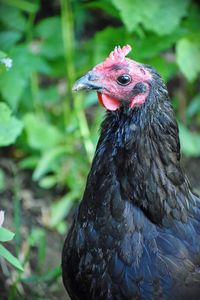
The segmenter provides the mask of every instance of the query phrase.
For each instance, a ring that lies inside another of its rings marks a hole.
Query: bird
[[[101,125],[100,134],[90,171],[88,175],[84,194],[75,215],[64,244],[62,254],[62,276],[64,285],[72,300],[160,300],[164,299],[177,300],[195,300],[200,299],[200,198],[193,192],[181,166],[180,144],[178,126],[166,86],[162,78],[154,68],[148,65],[140,63],[126,57],[132,49],[130,45],[116,46],[106,59],[94,67],[74,84],[73,91],[85,90],[97,92],[99,102],[106,110],[105,117]]]

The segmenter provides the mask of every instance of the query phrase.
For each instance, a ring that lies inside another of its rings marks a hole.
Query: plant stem
[[[94,151],[94,147],[90,137],[90,133],[87,121],[81,101],[82,97],[79,95],[72,95],[72,86],[75,81],[76,75],[74,63],[74,48],[75,43],[74,34],[74,24],[73,13],[71,5],[71,0],[60,0],[61,6],[62,33],[63,37],[66,65],[67,89],[67,98],[77,117],[79,126],[80,133],[84,144],[89,162],[91,162]],[[68,113],[67,115],[68,108],[68,104],[65,99],[64,108],[64,112],[65,124],[67,127],[68,121]]]
[[[14,177],[14,191],[13,200],[14,212],[14,216],[15,234],[16,247],[17,257],[19,254],[20,242],[21,238],[20,229],[21,222],[20,209],[21,211],[20,204],[20,200],[19,196],[20,184],[17,174],[16,170],[15,169],[13,173]]]
[[[39,89],[38,74],[36,72],[32,72],[30,82],[31,86],[31,90],[33,101],[34,108],[37,114],[38,113],[39,115],[43,115],[43,110],[40,104],[39,95]]]

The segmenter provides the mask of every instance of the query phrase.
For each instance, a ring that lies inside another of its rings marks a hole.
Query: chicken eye
[[[122,74],[124,75],[120,75],[117,79],[117,83],[121,85],[128,85],[131,81],[131,79],[130,75],[126,74]]]

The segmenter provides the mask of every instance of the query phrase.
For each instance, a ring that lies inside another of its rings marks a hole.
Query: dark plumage
[[[125,58],[120,63],[116,55],[112,72],[128,72],[132,79],[133,88],[129,86],[132,99],[136,97],[145,95],[145,101],[129,101],[128,93],[126,89],[126,99],[114,97],[115,104],[113,111],[108,111],[101,127],[101,133],[83,197],[64,245],[62,256],[63,283],[72,299],[104,300],[161,299],[185,299],[196,300],[200,299],[200,199],[192,193],[187,180],[180,166],[180,148],[177,125],[165,85],[160,77],[154,69],[145,65],[137,64],[146,74],[145,80],[141,80],[141,76],[134,78],[134,70],[130,71],[132,61]],[[107,58],[107,65],[97,69],[93,69],[89,74],[97,77],[88,83],[88,78],[84,77],[76,84],[75,89],[85,88],[94,89],[111,97],[112,91],[109,85],[101,86],[100,72],[105,67],[108,75],[110,63]],[[104,106],[112,108],[108,102],[110,98],[106,98],[102,100]]]

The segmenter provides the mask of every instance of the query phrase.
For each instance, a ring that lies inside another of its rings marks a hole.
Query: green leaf
[[[54,59],[60,56],[64,56],[64,51],[62,35],[61,30],[61,21],[59,17],[55,16],[56,17],[51,17],[41,20],[35,28],[35,33],[36,37],[40,38],[41,42],[39,46],[39,53],[43,55],[49,59]]]
[[[19,260],[8,251],[4,246],[0,244],[0,256],[2,256],[4,258],[15,267],[21,271],[23,271],[23,268]]]
[[[47,176],[41,179],[39,183],[39,186],[43,188],[44,189],[49,189],[56,185],[57,181],[58,181],[57,176],[53,175],[48,175],[50,176]]]
[[[30,48],[26,45],[20,45],[22,46],[17,46],[11,51],[9,55],[13,62],[13,67],[7,72],[6,72],[0,76],[0,91],[3,97],[10,105],[13,109],[17,108],[20,100],[25,89],[28,85],[30,79],[33,72],[40,72],[44,74],[49,74],[50,70],[46,61],[39,56],[32,53]]]
[[[1,2],[2,2],[12,7],[12,6],[31,14],[35,14],[39,8],[40,7],[38,2],[39,2],[38,0],[34,1],[34,4],[33,1],[27,0],[1,0]]]
[[[26,19],[24,15],[20,12],[20,10],[12,6],[9,6],[1,4],[1,21],[4,25],[6,27],[9,29],[13,30],[22,31],[22,32],[26,30]]]
[[[147,59],[160,55],[161,52],[169,48],[182,36],[182,32],[179,30],[172,34],[158,37],[155,33],[150,33],[142,38],[137,35],[135,35],[128,33],[124,34],[124,28],[122,27],[112,28],[114,27],[108,27],[103,30],[98,32],[97,32],[92,42],[88,42],[88,51],[90,54],[93,50],[93,56],[92,56],[94,60],[90,62],[90,65],[98,63],[105,59],[113,48],[117,45],[121,45],[122,46],[128,43],[133,46],[133,51],[128,55],[136,60],[143,62]],[[94,42],[96,46],[93,47]],[[101,43],[103,39],[104,43]],[[91,54],[90,57],[91,60]]]
[[[56,86],[52,86],[42,89],[40,89],[39,94],[39,100],[44,103],[51,103],[55,102],[59,100],[59,94],[58,87]]]
[[[190,8],[188,12],[187,18],[184,20],[183,25],[185,27],[190,30],[188,32],[199,33],[200,27],[200,21],[199,23],[200,17],[200,8],[196,3],[192,2],[190,6]]]
[[[198,95],[194,95],[196,96],[192,99],[187,108],[187,115],[188,117],[192,117],[200,112],[200,93],[196,94]]]
[[[159,57],[163,50],[164,51],[170,48],[177,40],[181,35],[182,37],[182,32],[178,29],[176,32],[170,35],[158,36],[154,33],[150,33],[142,38],[138,37],[139,36],[134,37],[133,42],[133,51],[131,54],[136,59],[143,60],[155,57],[155,58]]]
[[[152,2],[150,4],[148,0],[139,1],[141,0],[112,0],[112,2],[120,12],[121,18],[125,25],[128,31],[132,31],[136,29],[139,24],[143,24],[147,30],[151,30],[160,35],[168,34],[174,31],[180,22],[181,18],[186,15],[188,5],[191,0],[176,0],[178,1],[171,0],[167,1],[159,0],[150,1]]]
[[[139,23],[142,23],[144,16],[144,11],[148,9],[151,13],[152,15],[155,10],[156,9],[154,3],[157,1],[151,1],[151,5],[149,5],[149,1],[145,0],[141,1],[142,0],[131,0],[133,1],[127,0],[112,0],[112,2],[119,11],[122,20],[126,27],[129,32],[135,30]]]
[[[63,155],[67,151],[66,147],[62,146],[57,146],[59,147],[55,147],[44,152],[40,160],[39,161],[37,166],[33,174],[33,179],[37,181],[38,180],[39,180],[47,173],[52,170],[53,170],[54,165],[58,166],[57,161],[58,158]]]
[[[1,49],[9,51],[11,47],[21,39],[22,35],[22,33],[15,31],[4,31],[0,32]]]
[[[3,227],[0,227],[0,241],[2,242],[6,242],[12,240],[15,234],[7,229]]]
[[[113,6],[111,2],[109,1],[111,0],[99,0],[95,1],[89,2],[83,5],[85,6],[83,7],[88,8],[101,9],[110,15],[113,15],[111,16],[115,17],[119,18],[119,13],[115,6]]]
[[[186,38],[183,38],[178,41],[176,48],[176,59],[180,69],[189,81],[192,81],[196,79],[200,71],[200,43],[197,41],[193,41]]]
[[[179,123],[179,133],[180,137],[181,149],[182,153],[186,156],[191,156],[195,157],[200,155],[200,135],[196,133],[191,132],[181,123]]]
[[[47,272],[40,276],[39,275],[35,275],[28,277],[22,278],[21,280],[27,284],[35,284],[45,282],[50,282],[55,281],[56,278],[60,277],[62,272],[60,267],[56,267],[52,269],[51,269]],[[43,298],[39,300],[44,300],[47,298],[43,299]]]
[[[37,246],[38,248],[38,255],[36,261],[37,259],[37,266],[40,267],[44,261],[45,260],[46,246],[46,234],[44,229],[37,227],[39,228],[33,228],[29,236],[28,237],[28,242],[32,247]]]
[[[29,236],[28,237],[28,243],[29,243],[31,247],[38,245],[40,243],[41,239],[44,239],[45,237],[45,233],[44,229],[37,227],[39,228],[35,227],[37,228],[33,228]]]
[[[0,90],[3,97],[10,105],[13,109],[16,109],[21,96],[24,90],[27,85],[27,79],[19,75],[19,71],[18,73],[15,69],[13,71],[12,69],[7,72],[4,73],[3,76],[0,77]]]
[[[61,22],[60,17],[56,16],[52,17],[49,17],[41,20],[35,27],[35,33],[39,36],[44,39],[48,39],[56,36],[61,28]]]
[[[63,220],[63,219],[69,212],[72,207],[73,203],[74,200],[77,199],[78,194],[76,191],[67,194],[64,196],[59,200],[55,202],[51,205],[51,216],[49,221],[49,225],[50,227],[54,227],[58,225],[59,222]]]
[[[25,131],[26,131],[28,138],[28,142],[30,147],[38,150],[49,150],[54,147],[61,141],[62,137],[62,136],[58,129],[52,125],[48,123],[47,122],[47,121],[42,119],[38,116],[35,115],[31,113],[29,113],[25,115],[24,120]]]
[[[40,156],[38,155],[31,155],[25,158],[20,160],[19,165],[21,169],[34,169],[36,166],[40,158]]]
[[[160,35],[163,35],[172,33],[178,26],[181,20],[187,13],[187,11],[190,0],[175,0],[177,1],[171,0],[166,1],[160,0],[151,1],[151,5],[147,5],[145,9],[144,14],[145,15],[142,21],[142,22],[147,30],[151,30]],[[151,9],[152,2],[154,3],[154,10]]]
[[[11,112],[7,105],[4,103],[0,102],[0,146],[7,146],[14,143],[18,136],[21,134],[23,126],[21,121],[20,121],[16,118],[12,116],[11,117]]]

